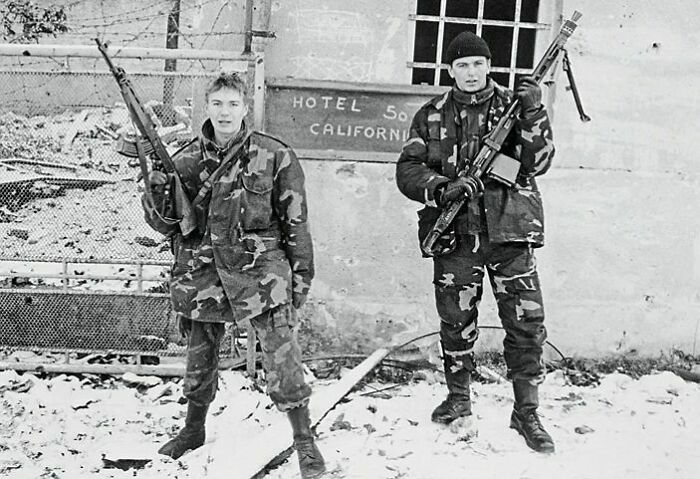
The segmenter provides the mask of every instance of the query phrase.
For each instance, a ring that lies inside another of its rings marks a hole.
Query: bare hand
[[[167,183],[168,179],[167,174],[161,171],[154,170],[149,173],[149,183],[152,185],[163,185]]]

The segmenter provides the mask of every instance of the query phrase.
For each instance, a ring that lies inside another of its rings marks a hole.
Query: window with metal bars
[[[489,44],[492,55],[491,64],[491,76],[499,83],[512,89],[520,75],[529,74],[533,67],[537,34],[548,34],[552,27],[550,23],[539,23],[540,10],[552,2],[545,0],[416,0],[416,14],[408,16],[410,20],[415,21],[415,38],[413,60],[407,64],[412,70],[412,84],[443,85],[452,85],[453,81],[449,76],[447,69],[448,65],[442,62],[450,41],[460,33],[466,30],[472,31],[483,38]]]

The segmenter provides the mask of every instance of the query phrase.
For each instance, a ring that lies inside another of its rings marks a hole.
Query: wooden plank
[[[149,375],[163,377],[184,377],[186,358],[182,355],[180,364],[149,365],[116,363],[112,364],[96,364],[72,362],[52,363],[0,361],[0,371],[5,370],[74,374],[102,374],[121,375],[125,373],[131,373],[139,375]],[[219,370],[235,369],[241,366],[239,362],[229,358],[221,358],[219,365]],[[101,352],[93,350],[85,350],[92,353],[101,354]],[[147,353],[149,354],[158,355],[158,351]],[[133,354],[133,352],[123,352],[124,355]],[[119,351],[113,351],[116,355]]]
[[[21,167],[15,166],[8,163],[12,162],[4,160],[0,160],[0,164],[4,168],[14,171],[24,175],[33,175],[37,177],[41,176],[31,170]],[[26,180],[27,178],[23,176],[22,180]],[[1,182],[5,184],[5,181]],[[36,178],[31,178],[34,179]]]
[[[22,259],[20,263],[23,267],[35,263],[56,263],[61,264],[65,263],[72,264],[98,264],[103,265],[108,264],[129,266],[134,265],[146,265],[169,266],[173,263],[169,260],[149,259],[121,259],[99,258],[75,257],[42,257],[44,258]],[[0,261],[5,261],[11,263],[18,263],[17,257],[12,257],[6,258],[0,255]]]
[[[1,163],[18,163],[41,166],[66,169],[73,171],[75,171],[79,168],[75,165],[48,161],[42,161],[23,158],[18,158],[14,157],[12,158],[6,158],[2,159]]]
[[[128,372],[140,375],[152,375],[164,377],[180,377],[184,376],[185,367],[184,364],[179,366],[173,365],[140,365],[116,364],[41,363],[0,361],[0,370],[6,370],[76,374],[123,374]]]
[[[3,277],[10,278],[16,278],[29,277],[33,279],[73,279],[96,280],[108,280],[131,281],[137,280],[149,282],[161,282],[165,279],[161,276],[132,276],[129,274],[93,274],[89,273],[81,274],[72,274],[60,272],[52,273],[40,273],[21,271],[12,271],[3,273]]]
[[[356,162],[386,164],[396,164],[400,153],[394,152],[353,151],[343,150],[324,150],[300,149],[295,151],[300,160],[323,161]]]
[[[237,445],[232,451],[229,443],[224,440],[208,444],[180,459],[184,464],[198,462],[204,457],[210,459],[207,465],[207,472],[210,477],[225,477],[233,479],[251,479],[263,471],[268,464],[292,446],[292,430],[284,414],[278,414],[277,420],[258,436]],[[312,425],[318,424],[335,405],[365,376],[373,369],[390,353],[390,349],[378,349],[337,382],[312,395],[310,405]]]

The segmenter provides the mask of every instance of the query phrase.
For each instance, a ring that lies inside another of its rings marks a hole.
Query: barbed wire
[[[178,30],[179,38],[188,37],[218,36],[217,37],[229,35],[244,35],[245,31],[241,30],[219,31],[214,31],[203,33],[189,33],[185,31]],[[70,35],[73,37],[95,37],[95,32],[77,32]],[[109,36],[112,37],[129,36],[134,35],[134,33],[128,32],[109,32]],[[141,37],[161,37],[165,38],[164,34],[157,32],[144,32]]]
[[[166,33],[153,31],[152,26],[157,20],[166,18],[171,9],[164,10],[165,5],[173,5],[173,0],[160,0],[126,13],[106,13],[104,2],[100,4],[103,14],[99,16],[78,18],[69,17],[69,22],[74,24],[80,22],[80,28],[71,27],[71,32],[63,35],[74,39],[92,38],[96,36],[116,38],[124,45],[129,45],[140,40],[159,38],[165,39]],[[221,2],[208,31],[190,32],[178,25],[176,27],[178,38],[193,49],[202,49],[212,37],[221,38],[246,34],[243,30],[215,30],[226,7],[230,6],[229,0],[181,0],[179,13],[191,11],[216,2]],[[180,71],[184,73],[191,72],[198,64],[203,70],[207,70],[204,61],[197,59],[187,60],[187,67]],[[133,32],[115,31],[115,27],[129,23],[138,23],[138,30]],[[54,62],[64,68],[69,68],[67,63],[52,59],[44,60],[43,64]],[[155,8],[161,8],[157,13],[138,17],[138,14]],[[76,6],[85,3],[89,0],[76,0],[66,6]],[[87,20],[101,20],[101,23],[85,24]],[[27,66],[27,63],[19,63],[20,66]],[[30,65],[42,64],[37,62]],[[115,19],[110,22],[106,19]]]
[[[94,17],[86,19],[76,18],[78,19],[68,19],[72,22],[80,22],[82,27],[107,27],[137,22],[142,22],[149,19],[166,17],[170,12],[170,8],[162,9],[163,6],[172,4],[172,0],[167,0],[124,13],[119,14],[107,15],[103,17]],[[180,7],[179,13],[182,13],[203,7],[203,6],[221,0],[202,0],[202,2],[197,4],[186,7]],[[143,16],[130,16],[136,13],[157,8],[159,5],[161,9],[154,13]],[[100,20],[105,23],[85,23],[93,20]],[[117,17],[114,21],[106,21],[107,18],[112,18]],[[222,5],[227,6],[228,0]]]
[[[224,7],[229,3],[227,1],[226,3],[221,5],[218,12],[214,19],[214,20],[211,24],[211,29],[213,29],[218,21],[220,17]],[[200,45],[200,48],[203,48],[204,44],[205,44],[209,37],[210,36],[205,36],[205,37]],[[178,29],[179,31],[179,27],[178,25]]]
[[[123,13],[118,13],[85,18],[75,17],[69,19],[72,21],[79,22],[81,23],[96,20],[100,20],[105,21],[111,18],[122,18],[126,14],[122,12]],[[127,14],[133,14],[151,9],[167,4],[171,4],[173,0],[162,0],[160,1],[134,10],[130,10]]]

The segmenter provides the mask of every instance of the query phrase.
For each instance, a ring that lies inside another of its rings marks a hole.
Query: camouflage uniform
[[[542,109],[531,118],[518,120],[501,151],[519,160],[521,164],[516,186],[511,188],[492,180],[486,180],[483,195],[469,201],[452,225],[457,238],[457,250],[434,258],[434,284],[437,309],[441,319],[441,337],[447,382],[451,393],[468,395],[468,390],[460,390],[474,367],[472,351],[478,336],[477,318],[484,274],[488,272],[497,303],[499,316],[506,332],[504,351],[509,377],[537,384],[543,380],[542,346],[546,338],[542,298],[533,249],[543,245],[544,237],[542,201],[534,178],[549,169],[554,152],[551,129],[546,111]],[[397,185],[405,196],[426,205],[419,213],[419,239],[421,243],[441,212],[435,201],[436,188],[457,177],[457,172],[468,166],[480,148],[483,138],[497,123],[512,100],[512,93],[489,79],[485,90],[470,94],[454,89],[427,102],[414,116],[409,137],[397,163]]]
[[[146,221],[156,230],[170,235],[174,260],[170,290],[173,306],[189,335],[185,395],[195,403],[206,404],[212,401],[216,392],[217,353],[223,332],[223,323],[251,320],[260,340],[268,382],[268,392],[280,410],[286,410],[305,405],[310,395],[310,388],[304,382],[297,336],[297,323],[290,304],[293,293],[307,295],[314,272],[312,244],[307,222],[307,210],[303,171],[293,151],[282,143],[265,135],[254,132],[230,167],[213,185],[205,210],[207,218],[198,218],[198,224],[206,226],[185,238],[175,226],[165,225],[144,201]],[[213,140],[213,128],[208,119],[203,126],[200,138],[176,154],[173,159],[188,197],[193,198],[224,157],[246,137],[244,130],[221,149]],[[161,187],[153,191],[155,205],[169,204],[170,199]]]

